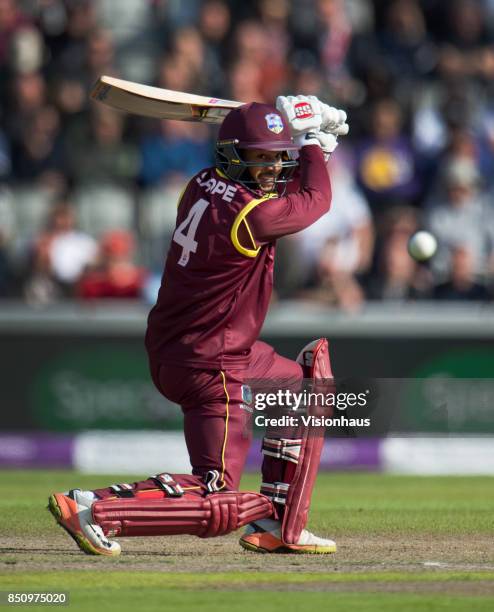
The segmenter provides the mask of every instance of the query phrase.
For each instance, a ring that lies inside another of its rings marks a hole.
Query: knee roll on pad
[[[308,344],[302,349],[297,357],[296,361],[302,366],[303,370],[304,378],[309,378],[314,380],[325,379],[332,379],[333,375],[330,362],[328,339],[322,338],[313,341]]]
[[[124,499],[102,500],[94,503],[92,507],[93,518],[96,523],[101,526],[105,534],[111,537],[116,536],[128,537],[133,536],[176,535],[189,534],[205,538],[225,535],[253,521],[269,517],[274,513],[271,501],[262,494],[251,492],[228,492],[209,495],[203,498],[185,495],[179,498],[147,499]]]

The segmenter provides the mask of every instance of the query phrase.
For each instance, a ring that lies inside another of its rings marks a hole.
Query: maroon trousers
[[[211,484],[225,490],[238,490],[252,436],[252,406],[248,409],[242,388],[249,379],[257,379],[282,381],[289,386],[298,384],[304,376],[300,365],[275,353],[274,349],[265,343],[258,341],[252,348],[251,361],[247,370],[206,370],[167,365],[151,366],[152,378],[159,391],[168,399],[180,405],[184,415],[184,434],[192,468],[192,475],[172,474],[173,479],[189,493],[203,494],[208,490],[205,481],[209,472],[217,472],[219,479]],[[284,462],[267,457],[263,463],[263,481],[270,482],[281,480]],[[156,483],[152,478],[130,485],[132,491],[146,495],[145,491],[156,489]],[[115,495],[115,488],[95,489],[96,494],[103,498]],[[163,472],[166,472],[166,449],[164,449],[164,459]]]

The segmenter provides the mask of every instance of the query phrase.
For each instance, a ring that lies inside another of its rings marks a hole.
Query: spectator
[[[90,86],[103,74],[109,75],[113,75],[117,72],[114,63],[114,49],[112,36],[110,30],[97,29],[88,36],[87,41],[85,64],[86,71],[85,76],[86,83]]]
[[[488,26],[485,8],[482,3],[475,0],[455,0],[448,4],[447,11],[448,27],[440,51],[438,68],[440,77],[445,80],[457,80],[467,78],[471,80],[482,79],[490,80],[494,75],[494,40]]]
[[[149,37],[153,32],[153,18],[157,18],[153,12],[158,2],[142,2],[142,0],[126,0],[123,2],[120,0],[98,0],[95,4],[98,22],[103,28],[111,31],[113,37],[118,45],[119,51],[123,50],[125,55],[136,39],[142,43],[142,38]]]
[[[223,50],[231,28],[231,10],[228,4],[223,0],[205,0],[200,7],[199,20],[199,29],[204,40],[208,47],[215,50],[216,57],[218,64],[222,64],[223,60]]]
[[[73,117],[78,115],[86,109],[88,105],[84,88],[82,81],[76,76],[61,77],[55,81],[53,89],[55,101],[60,112],[64,122],[70,122]]]
[[[98,22],[95,7],[95,3],[90,0],[79,0],[78,2],[65,2],[61,10],[65,12],[65,19],[61,22],[62,28],[46,35],[46,43],[51,53],[52,60],[48,68],[48,76],[73,74],[84,75],[83,80],[88,84],[87,67],[87,60],[88,40],[92,33],[98,31]]]
[[[193,92],[198,94],[211,95],[209,90],[210,80],[213,79],[213,71],[215,67],[214,59],[208,52],[200,33],[196,27],[189,26],[179,29],[175,34],[171,56],[179,63],[183,63],[191,76],[193,84]]]
[[[419,191],[419,178],[417,172],[415,156],[411,143],[403,129],[403,120],[402,111],[396,102],[391,99],[384,99],[376,103],[372,110],[369,122],[370,136],[358,143],[356,149],[356,165],[358,182],[368,199],[374,214],[380,214],[398,200],[404,203],[414,203]]]
[[[262,89],[264,96],[267,100],[273,100],[286,88],[288,76],[287,66],[290,49],[290,44],[288,28],[288,21],[290,13],[290,3],[286,0],[260,0],[259,7],[260,23],[262,27],[266,41],[266,52],[271,60],[263,68],[263,76]]]
[[[46,82],[41,73],[35,72],[33,73],[17,75],[11,82],[11,94],[9,102],[8,111],[9,119],[6,126],[6,130],[12,144],[17,144],[21,139],[27,123],[32,120],[37,112],[47,104],[47,91]]]
[[[231,21],[231,15],[229,6],[222,0],[210,0],[203,3],[200,10],[199,21],[198,27],[203,41],[205,58],[205,63],[208,68],[208,73],[209,81],[206,86],[208,91],[207,95],[212,95],[218,97],[223,97],[226,87],[226,66],[224,49],[229,46],[229,40]]]
[[[401,302],[426,297],[429,293],[432,282],[432,278],[428,269],[417,264],[409,255],[407,247],[409,238],[417,231],[419,218],[415,208],[404,206],[395,206],[382,216],[379,224],[377,241],[378,247],[375,257],[374,268],[367,278],[366,291],[368,299]]]
[[[239,70],[238,66],[247,67],[257,66],[257,72],[250,68],[250,78],[257,77],[257,82],[252,82],[252,91],[257,90],[262,98],[251,98],[257,101],[272,102],[275,96],[280,93],[280,89],[286,78],[286,63],[283,57],[273,57],[270,53],[270,45],[267,33],[260,22],[252,20],[247,20],[238,26],[234,35],[234,53],[236,69]],[[250,98],[240,98],[245,101]]]
[[[228,73],[229,90],[228,93],[229,98],[240,101],[251,100],[259,102],[267,102],[262,91],[260,85],[262,79],[261,70],[257,62],[251,59],[244,59],[234,62],[230,67]]]
[[[94,107],[91,116],[91,122],[88,130],[81,134],[79,142],[74,142],[69,151],[70,172],[77,182],[81,183],[110,182],[126,186],[130,184],[137,176],[139,165],[138,149],[125,137],[125,120],[123,115],[105,107]]]
[[[72,149],[77,146],[83,141],[90,118],[89,108],[89,100],[86,92],[85,85],[79,76],[61,76],[53,80],[52,87],[53,100],[60,115],[61,123],[62,136],[64,144],[67,148]]]
[[[191,92],[193,88],[194,75],[191,66],[183,56],[181,57],[170,55],[163,57],[159,65],[157,86],[167,89],[171,89],[175,91],[182,91]]]
[[[409,96],[410,92],[409,87],[433,71],[437,61],[436,49],[428,35],[421,7],[417,0],[394,0],[387,10],[385,27],[378,35],[380,51],[380,60],[387,65],[388,70],[396,84],[403,90],[407,90],[406,95]]]
[[[33,246],[31,270],[25,285],[25,293],[30,301],[36,303],[44,303],[54,301],[63,297],[73,297],[75,287],[86,267],[95,261],[97,253],[97,243],[93,238],[77,229],[75,211],[68,201],[61,201],[54,205],[49,217],[46,228],[35,240]]]
[[[102,237],[100,245],[100,257],[99,264],[85,272],[80,280],[78,287],[78,295],[83,299],[118,298],[140,298],[147,278],[147,272],[133,263],[133,258],[135,251],[135,244],[133,236],[129,233],[124,231],[112,231]]]
[[[452,247],[450,255],[450,273],[447,281],[436,286],[431,297],[438,300],[462,301],[471,300],[484,301],[491,298],[487,289],[483,284],[476,282],[473,253],[468,246],[460,245]]]
[[[225,59],[225,50],[230,44],[229,38],[231,31],[231,10],[228,4],[223,0],[207,0],[201,4],[198,26],[204,42],[209,67],[210,85],[211,89],[210,94],[218,97],[222,96],[226,88]]]
[[[333,156],[329,164],[333,194],[330,214],[324,216],[311,226],[296,235],[299,249],[299,255],[311,284],[325,276],[329,266],[340,272],[353,276],[355,284],[359,284],[357,278],[367,271],[371,263],[374,239],[373,221],[368,204],[356,186],[349,169],[348,159],[342,150],[338,150]]]
[[[112,49],[118,50],[114,59],[115,63],[114,68],[125,79],[138,82],[149,83],[155,78],[156,62],[163,45],[163,40],[169,40],[172,31],[170,21],[163,25],[159,10],[158,2],[144,2],[140,0],[99,0],[95,3],[98,23],[104,30],[111,32]]]
[[[52,106],[45,106],[36,111],[31,120],[27,122],[23,129],[21,141],[14,146],[12,154],[12,175],[14,180],[40,184],[44,183],[53,188],[55,192],[60,191],[60,185],[65,185],[66,157],[60,131],[60,119],[58,111]]]
[[[372,218],[366,200],[357,188],[349,170],[349,160],[343,148],[330,159],[329,166],[332,183],[332,202],[330,214],[324,216],[311,226],[295,236],[288,236],[281,251],[276,271],[277,287],[280,297],[286,297],[287,289],[291,288],[291,293],[305,300],[311,300],[352,312],[359,309],[363,304],[365,296],[359,278],[369,267],[372,255],[374,236]],[[284,288],[280,282],[280,278],[285,282]],[[287,253],[289,244],[291,253]]]
[[[432,262],[432,267],[438,282],[443,281],[449,276],[451,270],[450,249],[452,245],[462,244],[471,251],[473,272],[476,278],[484,278],[487,272],[494,242],[494,212],[481,189],[479,173],[473,159],[454,157],[446,162],[441,172],[442,182],[442,189],[437,198],[430,201],[426,213],[426,226],[438,239],[439,249]]]
[[[29,17],[23,13],[16,0],[0,0],[0,72],[4,71],[9,58],[9,54],[12,42],[15,36],[21,29],[32,28],[32,23]]]
[[[310,59],[310,56],[299,56],[296,62],[292,61],[291,66],[292,70],[291,79],[293,91],[303,91],[305,95],[314,95],[320,99],[330,101],[331,95],[327,81],[324,78],[314,61]]]
[[[40,32],[32,27],[25,27],[16,32],[10,44],[10,71],[15,74],[25,74],[35,72],[41,69],[43,65],[45,57],[45,51],[43,41]]]
[[[163,120],[159,122],[157,130],[144,138],[141,144],[141,163],[140,178],[142,183],[145,187],[167,182],[183,182],[202,168],[212,165],[212,145],[209,131],[206,125]]]
[[[335,263],[339,246],[338,240],[332,239],[328,239],[320,253],[318,259],[318,288],[312,295],[312,299],[317,299],[338,308],[349,312],[358,310],[363,304],[365,297],[363,290],[356,278],[351,271],[342,267],[338,267]]]
[[[395,234],[388,237],[381,250],[378,268],[379,274],[369,285],[368,298],[389,301],[406,301],[420,296],[417,285],[417,275],[418,269],[417,265],[409,255],[407,249],[407,239],[403,236]]]
[[[355,85],[349,72],[348,55],[351,46],[353,35],[353,27],[347,11],[348,5],[342,0],[316,0],[316,6],[319,28],[318,45],[319,59],[325,76],[333,93],[333,102],[337,105],[347,105],[355,93]]]
[[[462,81],[442,83],[435,82],[419,92],[416,102],[412,128],[415,147],[419,155],[433,160],[450,148],[456,146],[457,140],[456,136],[460,134],[468,135],[472,139],[474,130],[484,114],[484,106],[481,100],[480,93],[473,88],[469,87],[467,81]]]

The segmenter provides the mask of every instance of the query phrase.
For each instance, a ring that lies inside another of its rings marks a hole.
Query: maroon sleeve
[[[269,243],[282,236],[295,233],[311,225],[330,209],[331,187],[328,172],[321,147],[313,145],[309,145],[302,148],[300,154],[300,186],[298,190],[283,197],[263,201],[248,214],[247,220],[253,236],[258,243]]]

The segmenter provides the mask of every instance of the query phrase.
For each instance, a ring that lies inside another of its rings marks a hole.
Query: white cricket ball
[[[410,237],[408,244],[408,250],[411,257],[417,261],[422,262],[428,260],[436,253],[437,247],[437,240],[432,234],[426,231],[419,231]]]

